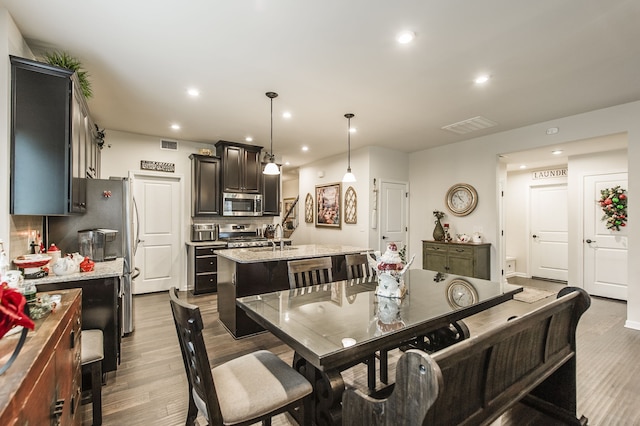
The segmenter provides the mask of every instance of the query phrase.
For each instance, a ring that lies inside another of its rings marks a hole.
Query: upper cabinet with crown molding
[[[262,172],[260,158],[262,147],[231,142],[221,140],[215,144],[216,148],[217,156],[221,158],[222,173],[221,182],[221,192],[252,193],[261,194]]]
[[[76,75],[70,70],[10,55],[12,75],[11,85],[11,194],[10,213],[17,215],[60,215],[85,212],[85,200],[84,177],[99,177],[99,151],[95,145],[93,126],[85,100],[80,92]]]

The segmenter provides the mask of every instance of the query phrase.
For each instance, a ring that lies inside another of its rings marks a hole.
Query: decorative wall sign
[[[614,231],[612,230],[620,231],[620,227],[625,227],[628,218],[627,209],[627,204],[628,198],[626,194],[626,189],[622,189],[619,185],[611,188],[601,190],[601,197],[598,202],[604,213],[601,220],[605,222],[608,229]]]
[[[541,179],[562,178],[566,178],[568,175],[568,168],[559,168],[561,169],[540,170],[532,172],[532,179],[535,180]]]
[[[167,172],[175,172],[175,163],[162,162],[143,160],[141,160],[140,165],[141,170],[147,170]]]
[[[312,196],[309,192],[306,196],[305,201],[305,222],[308,223],[313,223],[313,209],[314,211],[313,202],[313,198]]]
[[[357,224],[357,195],[353,187],[349,185],[349,187],[345,193],[344,202],[344,208],[345,224]]]
[[[316,186],[316,227],[327,227],[341,229],[341,183],[336,183],[334,184],[322,185]]]

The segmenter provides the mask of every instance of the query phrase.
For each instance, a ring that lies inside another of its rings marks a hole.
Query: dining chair
[[[312,386],[304,377],[271,352],[264,350],[260,350],[234,359],[211,369],[202,331],[204,327],[199,307],[185,302],[178,297],[178,290],[174,286],[169,291],[171,307],[189,385],[189,400],[186,425],[194,425],[199,411],[210,425],[248,425],[261,421],[265,425],[271,425],[271,417],[280,413],[291,412],[293,416],[298,408],[298,424],[310,424],[310,410]]]
[[[367,254],[346,254],[345,257],[347,269],[347,279],[351,280],[357,278],[367,278],[375,275],[375,273],[368,263]]]
[[[332,282],[332,262],[331,257],[321,257],[316,258],[297,260],[292,260],[288,261],[288,272],[290,289],[293,289]]]
[[[83,374],[87,373],[90,377],[91,385],[90,394],[91,396],[89,400],[92,404],[92,426],[98,426],[102,424],[102,362],[104,358],[104,344],[103,331],[99,329],[89,329],[81,331],[81,367]]]
[[[376,275],[375,271],[370,266],[368,262],[368,254],[347,254],[345,256],[347,271],[347,279],[351,280],[358,278],[368,278]],[[376,353],[375,357],[380,360],[380,379],[383,384],[388,384],[388,350],[381,350]],[[373,388],[375,388],[375,361],[372,359],[366,361],[368,367],[369,387],[372,388],[371,380],[373,380]],[[373,379],[371,379],[371,375],[373,375]]]

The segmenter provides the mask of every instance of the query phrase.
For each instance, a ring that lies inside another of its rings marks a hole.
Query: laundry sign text
[[[560,178],[567,177],[568,173],[567,174],[568,168],[560,168],[558,169],[540,170],[532,172],[532,179],[536,180],[541,179]]]

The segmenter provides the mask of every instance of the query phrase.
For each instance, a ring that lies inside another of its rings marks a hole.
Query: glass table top
[[[463,313],[486,304],[488,308],[496,303],[489,302],[503,296],[521,291],[521,287],[484,280],[412,268],[405,274],[406,294],[402,299],[375,296],[376,279],[370,280],[357,279],[245,297],[237,299],[237,304],[252,317],[258,316],[262,325],[279,336],[286,336],[295,350],[303,348],[318,359],[354,346],[370,343],[407,328],[417,327],[458,314],[460,319],[475,312]]]

